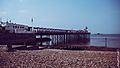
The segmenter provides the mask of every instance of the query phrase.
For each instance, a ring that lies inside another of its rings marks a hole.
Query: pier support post
[[[63,35],[64,39],[64,45],[66,42],[65,34]]]
[[[52,39],[51,41],[51,45],[55,44],[54,43],[54,37],[55,36],[51,35]]]
[[[42,34],[40,34],[40,40],[41,38],[40,45],[41,47],[42,45]]]

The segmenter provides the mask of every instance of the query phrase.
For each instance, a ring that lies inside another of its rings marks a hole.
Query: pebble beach
[[[117,57],[118,55],[116,51],[98,51],[82,50],[68,50],[52,49],[35,50],[17,50],[14,52],[7,52],[5,47],[0,47],[0,68],[118,68],[118,61]],[[120,58],[120,54],[119,57]],[[120,59],[118,60],[120,61]]]

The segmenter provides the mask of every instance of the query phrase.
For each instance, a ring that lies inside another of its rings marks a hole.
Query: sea
[[[90,46],[104,46],[112,48],[120,48],[120,34],[91,34],[90,42]]]

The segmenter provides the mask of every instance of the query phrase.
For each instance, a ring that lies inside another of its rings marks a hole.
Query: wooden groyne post
[[[105,38],[105,47],[107,47],[107,38]]]
[[[8,43],[10,44],[7,44],[7,51],[9,52],[13,51],[12,44]]]

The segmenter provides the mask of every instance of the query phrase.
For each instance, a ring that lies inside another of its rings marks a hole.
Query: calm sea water
[[[107,47],[118,48],[120,48],[120,34],[99,34],[101,35],[92,34],[91,37],[90,46],[103,46],[107,45]],[[105,39],[106,37],[106,41]]]

